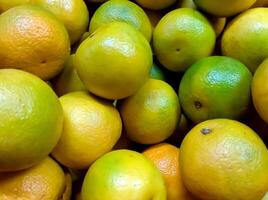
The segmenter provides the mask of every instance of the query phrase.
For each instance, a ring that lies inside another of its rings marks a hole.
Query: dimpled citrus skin
[[[97,9],[92,17],[91,22],[90,20],[89,32],[92,33],[102,26],[114,21],[121,21],[127,23],[131,25],[142,33],[146,38],[149,42],[151,39],[152,33],[152,29],[149,18],[143,10],[142,8],[141,8],[136,4],[130,1],[126,0],[109,0],[109,1],[103,4]]]
[[[252,76],[247,67],[237,60],[228,57],[220,56],[212,56],[200,60],[189,68],[184,75],[181,81],[179,89],[179,96],[184,113],[194,122],[198,123],[208,119],[217,118],[227,118],[236,119],[242,117],[250,106],[250,91]]]
[[[268,76],[268,59],[266,59],[257,69],[254,75],[252,83],[252,92],[253,102],[256,109],[261,118],[267,123],[268,123],[268,109],[267,105],[268,101],[268,88],[266,82],[267,84]]]
[[[116,150],[106,154],[91,165],[85,177],[82,187],[82,200],[120,200],[124,199],[131,200],[166,200],[166,190],[164,181],[160,173],[151,161],[150,161],[143,155],[134,151],[128,150]]]
[[[122,123],[119,113],[111,102],[96,97],[86,92],[73,92],[60,97],[60,101],[63,107],[64,117],[63,129],[61,137],[57,145],[53,151],[52,154],[60,163],[68,167],[78,169],[84,169],[90,167],[88,166],[101,156],[111,150],[121,135]]]
[[[218,1],[212,0],[194,0],[195,4],[201,9],[213,15],[222,17],[226,17],[234,15],[246,10],[252,6],[256,1],[257,0],[216,0]]]
[[[188,192],[183,184],[181,177],[179,165],[179,149],[176,147],[172,145],[165,143],[159,143],[161,144],[154,145],[146,149],[143,153],[148,159],[152,161],[159,170],[164,178],[167,189],[167,200],[193,200],[193,199],[190,193]]]
[[[0,116],[1,120],[0,127],[0,171],[13,171],[27,168],[36,164],[46,157],[50,153],[57,143],[61,133],[63,118],[62,109],[59,101],[56,95],[53,91],[47,84],[37,77],[29,73],[13,69],[0,69]]]
[[[60,72],[67,57],[68,59],[70,48],[69,36],[63,24],[52,14],[41,7],[30,5],[23,5],[12,8],[1,14],[0,19],[0,64],[0,68],[18,68],[32,73],[46,80],[51,78]]]
[[[209,56],[212,52],[214,48],[216,36],[212,26],[206,18],[199,12],[193,9],[189,8],[180,8],[172,11],[167,14],[160,20],[155,29],[153,36],[153,45],[155,52],[157,58],[163,66],[172,71],[184,71],[192,64],[201,58]]]
[[[246,11],[234,19],[225,30],[222,37],[221,46],[223,55],[229,56],[238,59],[248,67],[253,74],[257,68],[268,55],[268,8],[254,8]]]
[[[150,71],[152,64],[152,53],[151,48],[148,42],[142,34],[130,25],[123,22],[113,22],[99,29],[92,35],[82,42],[75,55],[74,64],[79,76],[86,87],[89,91],[99,96],[109,99],[119,99],[124,98],[133,94],[148,80]]]
[[[54,14],[61,21],[62,21],[68,31],[70,38],[71,44],[72,44],[79,40],[83,33],[86,32],[87,27],[89,22],[89,15],[86,4],[85,4],[83,0],[32,0],[34,3],[47,9]]]
[[[5,173],[0,173],[0,199],[7,200],[13,200],[17,199],[24,200],[58,200],[61,196],[64,191],[65,187],[65,176],[63,171],[59,165],[51,158],[47,157],[35,166],[31,168],[22,171]]]
[[[254,200],[261,199],[268,190],[268,152],[264,143],[254,131],[245,125],[237,121],[225,119],[215,119],[203,122],[194,127],[185,137],[180,148],[180,167],[183,181],[187,189],[192,193],[201,199],[206,200]]]
[[[119,108],[121,116],[123,121],[124,127],[129,138],[136,142],[144,144],[151,144],[158,143],[168,138],[174,131],[179,120],[181,112],[180,107],[178,96],[171,86],[165,82],[160,80],[149,79],[135,94],[125,99],[119,104]]]

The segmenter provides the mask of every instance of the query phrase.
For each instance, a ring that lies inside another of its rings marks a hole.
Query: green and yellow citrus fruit
[[[56,95],[50,87],[43,81],[37,77],[29,73],[13,69],[0,69],[0,116],[1,120],[0,131],[0,158],[0,171],[12,171],[24,169],[35,165],[47,156],[53,149],[59,140],[62,128],[63,117],[62,108]]]
[[[105,3],[102,4],[95,12],[90,22],[89,31],[91,33],[95,32],[98,28],[114,21],[119,21],[124,22],[129,24],[135,28],[143,34],[149,42],[151,39],[152,33],[152,29],[149,18],[143,10],[142,8],[141,8],[136,4],[130,1],[126,0],[110,0]]]
[[[251,98],[250,91],[252,76],[250,72],[245,65],[234,59],[222,56],[214,56],[202,59],[189,68],[184,75],[181,81],[179,89],[179,96],[182,107],[185,113],[193,122],[198,123],[205,120],[215,118],[229,118],[234,119],[241,118],[245,114],[249,107]]]
[[[151,144],[158,143],[168,138],[172,134],[176,127],[180,117],[181,111],[178,97],[172,87],[164,81],[152,79],[149,79],[144,85],[138,92],[122,101],[119,107],[120,113],[123,121],[124,127],[129,138],[136,142],[144,144]]]
[[[185,137],[180,148],[180,167],[183,181],[187,189],[200,199],[229,199],[237,199],[252,200],[261,199],[268,190],[268,152],[264,143],[254,131],[242,123],[233,120],[223,119],[215,119],[203,122],[194,127]]]
[[[261,118],[267,123],[268,123],[268,110],[267,106],[268,94],[268,87],[266,83],[267,83],[268,77],[268,59],[266,59],[257,69],[254,75],[252,83],[252,92],[253,102],[256,109]]]
[[[92,35],[82,42],[75,55],[74,64],[79,76],[86,87],[91,92],[106,99],[119,99],[127,97],[134,94],[148,79],[152,63],[152,53],[150,45],[143,35],[129,24],[122,22],[113,22],[99,29]]]
[[[69,34],[70,38],[70,40],[72,44],[79,40],[82,35],[86,30],[88,26],[89,20],[89,15],[87,7],[83,0],[53,0],[55,1],[47,0],[32,0],[34,3],[44,8],[45,8],[54,14],[65,26]]]
[[[235,58],[239,60],[243,63],[254,73],[257,68],[268,55],[268,36],[267,38],[268,30],[268,8],[253,8],[255,9],[250,9],[238,16],[228,25],[223,34],[221,43],[222,47],[222,51],[223,55],[229,56]]]
[[[75,56],[73,53],[67,60],[64,66],[63,70],[60,75],[56,77],[53,81],[53,88],[57,94],[57,95],[61,96],[68,93],[76,91],[87,91],[86,87],[84,85],[80,79],[77,73],[77,71],[74,67],[73,61]]]
[[[256,0],[211,0],[194,0],[195,4],[202,10],[213,15],[222,17],[226,17],[235,15],[251,7],[256,1]]]
[[[192,64],[198,60],[205,57],[209,56],[213,51],[215,43],[216,36],[212,26],[206,18],[199,12],[193,9],[187,8],[180,8],[172,11],[167,14],[160,20],[155,29],[153,36],[153,45],[155,53],[157,58],[163,66],[172,71],[184,71]]]
[[[121,134],[122,125],[119,113],[112,104],[112,103],[94,96],[85,92],[73,92],[60,97],[60,101],[63,107],[64,119],[62,135],[52,154],[60,163],[68,167],[76,169],[84,169],[90,167],[88,166],[101,156],[111,150],[119,138]]]
[[[101,198],[103,200],[120,200],[124,199],[133,200],[146,200],[150,199],[159,200],[166,200],[166,189],[164,181],[160,173],[153,163],[142,154],[129,150],[116,150],[106,154],[91,165],[85,177],[82,187],[82,200],[97,200]]]

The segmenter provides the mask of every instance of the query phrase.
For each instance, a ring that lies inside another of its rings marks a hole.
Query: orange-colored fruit
[[[58,199],[66,200],[70,199],[69,194],[70,196],[69,190],[71,186],[69,180],[70,177],[67,175],[65,176],[64,172],[60,166],[53,160],[51,158],[47,157],[35,166],[31,168],[24,170],[16,172],[10,172],[0,173],[0,199],[3,200],[60,200]],[[67,186],[68,190],[65,190]]]
[[[60,72],[66,59],[68,58],[70,49],[70,43],[68,34],[63,24],[51,13],[40,7],[31,5],[23,5],[12,8],[1,14],[0,19],[0,64],[0,68],[15,68],[24,70],[32,73],[46,80],[50,79]]]
[[[261,199],[268,190],[268,152],[264,143],[254,131],[245,125],[237,121],[225,119],[215,119],[203,122],[194,127],[185,137],[180,148],[180,168],[183,181],[186,187],[192,194],[201,199],[206,200],[210,199],[217,200],[235,200],[233,199],[254,200]]]
[[[165,143],[160,143],[162,144],[155,145],[150,147],[143,152],[143,153],[147,158],[153,162],[160,171],[164,178],[166,184],[167,190],[167,200],[189,200],[193,199],[190,193],[188,192],[183,184],[181,177],[179,165],[179,149],[176,147],[172,145]]]

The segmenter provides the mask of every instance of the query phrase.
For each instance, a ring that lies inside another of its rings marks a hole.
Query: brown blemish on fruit
[[[202,105],[199,101],[195,101],[194,104],[196,109],[200,109],[202,106]]]
[[[210,134],[212,131],[212,129],[207,128],[203,128],[202,130],[201,128],[201,133],[205,135]]]

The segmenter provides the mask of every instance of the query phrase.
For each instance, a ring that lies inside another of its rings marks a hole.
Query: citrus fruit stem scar
[[[202,104],[198,101],[196,101],[194,102],[195,108],[200,109],[202,106]]]
[[[207,128],[203,128],[202,130],[201,128],[201,133],[205,135],[210,134],[212,131],[212,129]]]

